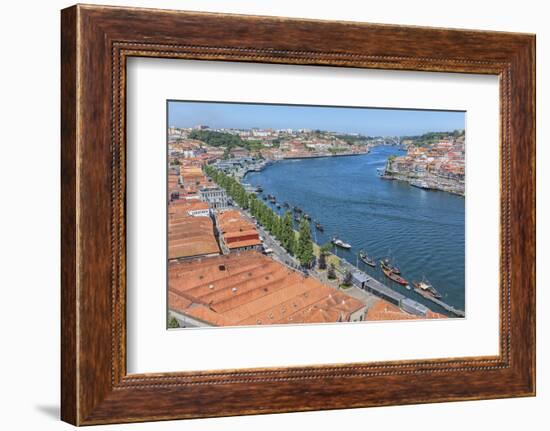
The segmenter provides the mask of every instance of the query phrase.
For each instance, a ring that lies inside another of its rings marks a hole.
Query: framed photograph
[[[83,425],[526,396],[535,395],[535,35],[96,6],[79,4],[62,11],[62,185],[62,420]]]

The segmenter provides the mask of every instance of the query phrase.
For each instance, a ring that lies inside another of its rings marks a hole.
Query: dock
[[[465,317],[465,312],[454,307],[444,302],[439,299],[432,297],[425,297],[425,300],[426,299],[433,302],[442,308],[449,312],[458,317]]]
[[[409,298],[385,285],[364,272],[356,269],[352,274],[352,283],[358,287],[379,297],[401,308],[405,311],[412,314],[420,316],[425,316],[430,311],[429,308],[422,304]]]
[[[398,306],[409,313],[417,315],[425,316],[429,309],[422,304],[392,289],[366,273],[355,268],[352,272],[352,281],[354,285],[369,292]],[[465,317],[465,312],[454,307],[436,298],[426,297],[424,298],[431,301],[453,315],[459,317]]]

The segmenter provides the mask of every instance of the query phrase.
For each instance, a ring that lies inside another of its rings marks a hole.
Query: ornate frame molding
[[[530,395],[534,394],[534,269],[534,37],[528,35],[344,23],[92,6],[76,6],[62,11],[62,171],[62,257],[63,261],[62,294],[62,419],[75,424],[88,424],[367,406]],[[368,68],[493,74],[500,76],[501,132],[501,209],[500,356],[299,367],[130,375],[126,373],[125,275],[126,123],[126,59],[131,56]],[[255,36],[253,29],[264,27],[285,29],[285,39],[266,34]],[[338,31],[339,39],[333,43],[323,36],[321,42],[303,41],[312,32],[323,35]],[[201,31],[203,23],[223,27],[218,34]],[[264,392],[265,402],[245,397],[251,390]],[[99,197],[96,207],[83,199],[90,190]],[[430,382],[430,389],[420,389],[418,377]],[[406,385],[397,380],[403,374],[412,378]],[[416,393],[398,395],[405,385]],[[298,395],[305,390],[311,395],[305,401]],[[520,221],[518,210],[530,216]],[[109,221],[92,225],[91,219]]]

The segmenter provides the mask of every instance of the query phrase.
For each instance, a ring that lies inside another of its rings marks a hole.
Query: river
[[[312,232],[317,243],[323,245],[335,235],[352,245],[352,250],[332,249],[335,253],[392,288],[426,305],[434,311],[443,312],[436,305],[386,278],[378,267],[372,268],[356,260],[359,249],[365,249],[370,256],[379,259],[388,256],[400,267],[403,277],[411,283],[424,277],[443,295],[441,300],[464,311],[465,299],[465,201],[463,197],[440,191],[428,191],[413,187],[403,182],[384,180],[378,177],[377,168],[383,168],[389,155],[400,155],[404,152],[394,147],[374,147],[367,155],[278,161],[268,166],[261,172],[250,172],[242,182],[263,186],[263,194],[273,194],[280,203],[287,201],[291,206],[297,205],[312,217]],[[324,228],[324,233],[317,231],[313,226],[318,220]]]

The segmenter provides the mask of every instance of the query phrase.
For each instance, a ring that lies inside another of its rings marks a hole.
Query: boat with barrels
[[[430,282],[425,279],[421,280],[423,281],[413,282],[415,292],[428,299],[435,298],[439,300],[442,296],[433,286]]]
[[[386,277],[395,282],[404,286],[408,286],[408,281],[399,275],[386,268],[382,267],[383,272]]]

